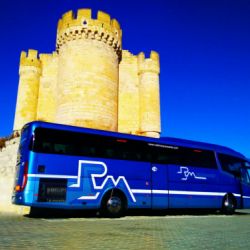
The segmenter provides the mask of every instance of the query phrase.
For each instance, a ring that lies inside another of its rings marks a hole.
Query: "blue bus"
[[[243,155],[229,148],[211,144],[173,138],[162,138],[158,139],[124,134],[57,124],[35,121],[25,125],[22,130],[16,168],[16,179],[11,203],[18,205],[25,205],[34,208],[87,209],[97,209],[104,215],[110,217],[121,217],[127,209],[160,209],[193,208],[219,209],[226,214],[232,214],[236,208],[250,208],[250,163]]]

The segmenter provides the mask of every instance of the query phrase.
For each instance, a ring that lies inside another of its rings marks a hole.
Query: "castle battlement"
[[[137,56],[131,53],[130,51],[126,50],[122,50],[122,58],[123,62],[130,63],[134,63],[134,61],[137,61]]]
[[[58,23],[57,34],[57,51],[60,51],[61,46],[66,43],[73,40],[89,39],[101,41],[107,44],[113,48],[117,54],[120,61],[121,57],[121,42],[122,32],[119,24],[116,19],[111,19],[109,15],[99,10],[97,14],[97,19],[92,19],[92,13],[90,9],[79,9],[76,16],[74,16],[74,12],[70,11],[64,14]]]
[[[138,70],[139,74],[147,72],[150,72],[158,74],[160,73],[160,67],[159,58],[159,54],[155,51],[151,51],[150,56],[149,58],[145,58],[145,54],[142,52],[138,54]]]
[[[36,50],[31,49],[27,51],[29,52],[27,53],[24,51],[21,52],[20,61],[20,66],[30,66],[39,67],[41,66],[41,62],[38,55],[38,51]]]
[[[39,57],[42,64],[52,60],[55,59],[57,59],[58,55],[58,53],[56,52],[52,52],[54,53],[48,54],[43,53],[39,54]]]

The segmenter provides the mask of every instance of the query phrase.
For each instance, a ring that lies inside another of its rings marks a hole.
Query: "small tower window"
[[[83,22],[83,25],[87,25],[87,21],[85,19]]]

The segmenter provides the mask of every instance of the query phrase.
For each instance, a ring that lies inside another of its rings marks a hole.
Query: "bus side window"
[[[159,146],[150,147],[150,150],[153,156],[153,161],[158,163],[165,164],[171,164],[176,165],[189,166],[205,168],[217,168],[214,152],[213,151],[196,149],[184,147],[170,146],[167,147],[163,145]]]
[[[249,170],[245,168],[241,168],[241,172],[240,170],[241,174],[241,180],[243,183],[250,184],[250,181]]]
[[[242,159],[235,157],[224,154],[218,154],[218,156],[221,166],[223,170],[236,176],[236,177],[240,177],[240,168],[244,166],[244,161]]]
[[[105,156],[108,158],[115,158],[115,152],[113,148],[106,148],[105,151]]]
[[[69,150],[70,152],[69,147],[67,150],[67,145],[63,144],[56,144],[55,142],[54,147],[54,152],[57,154],[63,154],[68,153]]]
[[[53,153],[54,149],[53,151],[53,145],[49,142],[43,142],[42,145],[42,152],[45,153]]]

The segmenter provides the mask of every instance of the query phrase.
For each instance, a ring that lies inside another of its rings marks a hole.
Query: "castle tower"
[[[38,97],[37,114],[37,120],[40,120],[50,122],[54,122],[55,118],[56,104],[56,93],[57,93],[56,89],[57,81],[58,61],[58,57],[56,52],[52,53],[54,54],[40,54],[40,58],[42,67],[42,71],[40,79],[39,93]]]
[[[26,52],[22,52],[20,57],[19,78],[19,83],[17,100],[16,105],[16,109],[14,125],[14,131],[19,130],[23,127],[23,125],[36,119],[37,109],[37,103],[39,84],[39,80],[41,72],[41,63],[38,58],[38,54],[36,50],[29,50],[27,56]]]
[[[140,134],[146,136],[155,137],[159,137],[161,132],[160,113],[159,78],[160,67],[159,66],[159,56],[157,52],[151,51],[150,58],[145,58],[144,52],[138,55],[138,64],[139,84],[139,88],[140,110],[139,114],[140,120]]]
[[[139,132],[139,81],[138,74],[137,57],[126,50],[122,50],[122,60],[119,66],[119,98],[118,104],[119,102],[118,123],[118,131],[123,133],[136,134]]]
[[[82,9],[77,11],[77,16],[74,17],[72,11],[68,12],[59,20],[57,34],[57,45],[58,57],[57,108],[55,122],[114,131],[117,131],[118,115],[118,68],[121,57],[121,36],[122,34],[119,23],[114,19],[111,20],[109,15],[103,12],[99,11],[97,15],[97,19],[92,19],[91,13],[91,9]]]

